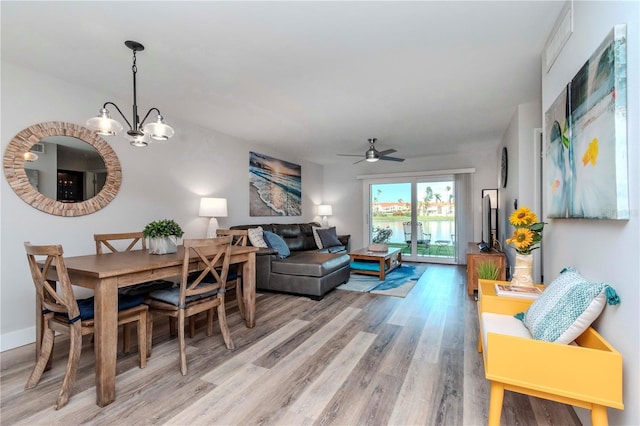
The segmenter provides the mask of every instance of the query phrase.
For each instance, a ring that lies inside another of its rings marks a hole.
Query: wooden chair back
[[[219,293],[224,293],[229,267],[230,254],[232,238],[231,236],[206,239],[187,239],[183,240],[184,250],[183,266],[180,289],[179,306],[185,306],[185,299],[189,296],[194,296],[215,291]],[[196,278],[191,280],[189,278],[189,266],[191,253],[195,253],[198,257],[198,261],[204,265],[204,267]],[[220,267],[215,265],[221,261]],[[202,280],[206,277],[206,282]]]
[[[144,237],[142,232],[130,232],[126,233],[96,234],[94,234],[94,238],[96,246],[96,254],[103,254],[103,246],[107,248],[112,252],[116,252],[123,251],[128,252],[135,248],[138,243],[140,243],[140,249],[146,249],[146,240]],[[123,250],[119,250],[110,243],[114,241],[121,241],[123,240],[131,240],[128,246]]]
[[[219,229],[216,231],[218,237],[228,236],[232,236],[233,240],[232,241],[232,245],[237,246],[246,246],[248,239],[248,231],[246,230]]]
[[[30,270],[36,290],[37,299],[42,306],[36,307],[44,312],[46,310],[53,313],[66,314],[70,321],[79,318],[79,310],[65,263],[63,257],[63,249],[61,245],[33,245],[29,242],[24,243]],[[57,272],[59,286],[58,290],[47,281],[46,277],[52,265],[54,266]],[[37,263],[40,258],[42,265]]]

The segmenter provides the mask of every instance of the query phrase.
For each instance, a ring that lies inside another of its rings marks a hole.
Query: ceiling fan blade
[[[380,156],[380,160],[391,161],[401,162],[405,161],[405,159],[396,157],[382,156]]]
[[[394,149],[389,149],[382,151],[378,151],[379,155],[382,156],[396,152],[396,150]]]
[[[362,154],[335,154],[338,156],[347,156],[358,157],[362,157]]]
[[[364,157],[363,159],[357,161],[353,163],[354,165],[359,163],[363,161],[365,161]]]

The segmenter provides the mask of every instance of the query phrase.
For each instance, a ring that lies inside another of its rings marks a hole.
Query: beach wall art
[[[301,166],[296,164],[277,159],[258,153],[250,152],[249,171],[250,195],[249,199],[250,205],[250,216],[301,216],[302,209],[301,196]]]
[[[545,114],[545,134],[546,156],[545,163],[547,203],[547,217],[555,218],[629,219],[627,140],[627,112],[626,25],[616,25],[584,65],[562,91]]]

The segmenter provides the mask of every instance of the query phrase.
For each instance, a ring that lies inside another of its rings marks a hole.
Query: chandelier
[[[122,117],[129,127],[126,138],[130,141],[131,145],[138,147],[144,147],[148,145],[151,139],[158,140],[167,140],[174,135],[174,131],[172,127],[164,123],[164,120],[158,108],[150,108],[142,120],[140,121],[137,110],[136,79],[137,70],[136,61],[136,52],[144,50],[144,46],[136,41],[125,41],[125,45],[133,51],[133,63],[132,67],[133,79],[133,112],[132,125],[127,119],[118,106],[112,102],[105,102],[98,115],[87,120],[86,124],[89,129],[96,131],[97,134],[102,135],[111,136],[115,135],[124,128],[121,123],[111,118],[107,105],[113,106]],[[154,110],[157,114],[155,121],[144,124],[147,119]]]

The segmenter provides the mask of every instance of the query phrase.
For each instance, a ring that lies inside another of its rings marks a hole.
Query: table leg
[[[247,259],[243,264],[243,277],[242,281],[243,287],[243,292],[245,307],[245,322],[247,327],[252,328],[255,326],[256,294],[255,253],[250,253],[247,255]]]
[[[385,268],[386,260],[383,258],[381,258],[379,262],[379,279],[382,281],[386,280],[385,279]]]
[[[116,282],[112,279],[105,279],[95,286],[94,300],[95,318],[95,340],[94,344],[95,358],[96,404],[102,408],[115,400],[115,384],[117,349],[117,299],[118,295]]]

